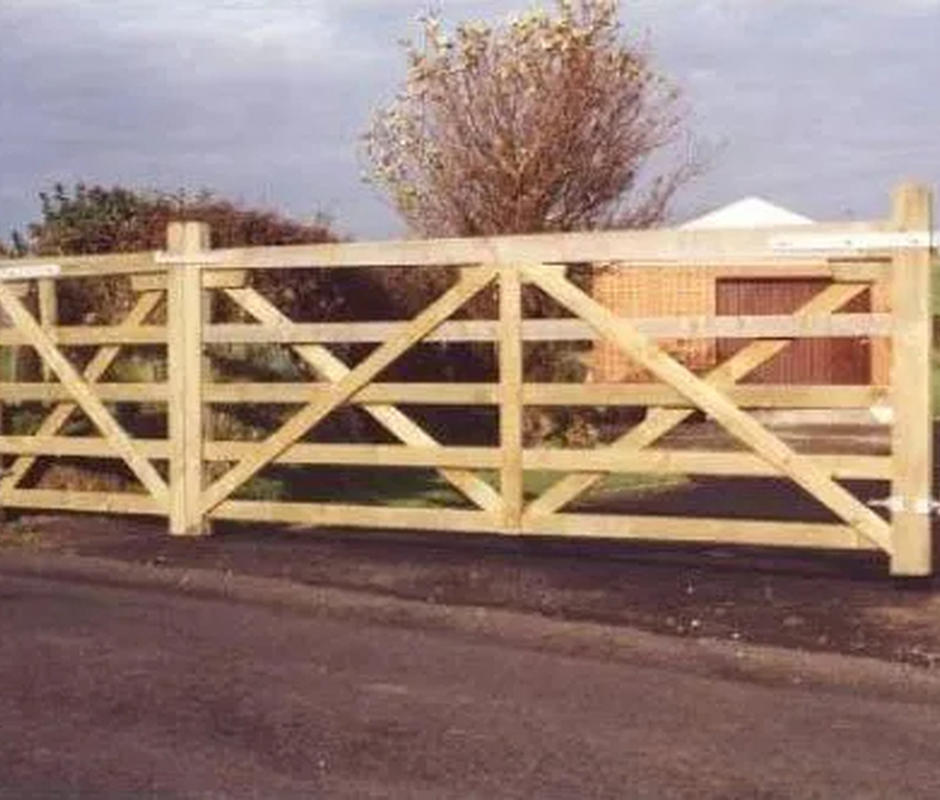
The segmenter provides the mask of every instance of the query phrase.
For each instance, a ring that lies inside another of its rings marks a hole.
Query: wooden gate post
[[[522,301],[520,268],[514,266],[501,268],[499,274],[500,317],[499,336],[500,420],[499,424],[501,456],[500,487],[502,498],[501,526],[506,533],[520,533],[524,498],[523,447],[522,433],[523,421],[523,402]]]
[[[39,319],[44,330],[49,331],[58,325],[58,312],[57,289],[56,280],[49,278],[42,278],[37,281]],[[41,364],[42,382],[52,382],[55,378],[54,373],[44,360]]]
[[[208,525],[200,510],[203,487],[203,310],[202,265],[197,258],[210,249],[210,232],[208,224],[196,222],[171,222],[167,231],[167,253],[184,259],[184,263],[169,264],[167,279],[168,393],[168,410],[170,449],[169,480],[170,495],[169,528],[173,536],[199,536],[209,532]]]
[[[894,553],[891,562],[891,574],[902,576],[923,576],[932,572],[931,526],[933,441],[931,395],[931,365],[932,313],[930,295],[930,268],[931,258],[929,238],[932,227],[932,199],[930,191],[924,186],[904,184],[894,192],[892,222],[896,230],[925,234],[929,240],[923,246],[900,248],[894,253],[892,288],[894,324],[891,379],[894,416],[892,451],[894,459],[892,489]]]
[[[0,381],[14,383],[19,382],[19,361],[22,349],[18,346],[5,348],[0,348]],[[0,524],[8,518],[3,506],[3,477],[11,460],[0,454]],[[0,396],[0,437],[12,433],[10,422],[9,409],[5,410],[2,398]],[[18,298],[23,298],[29,293],[29,283],[9,283],[8,286]],[[0,328],[6,327],[9,323],[5,313],[0,309]]]
[[[10,366],[10,349],[0,347],[0,382],[12,382],[12,370]],[[6,521],[6,515],[3,504],[2,482],[7,466],[7,457],[0,453],[0,524]],[[4,407],[3,398],[0,396],[0,437],[7,435],[4,416]],[[4,328],[6,320],[4,313],[0,311],[0,329]]]

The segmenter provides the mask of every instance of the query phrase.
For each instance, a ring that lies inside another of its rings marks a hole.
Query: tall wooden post
[[[0,347],[0,382],[12,382],[12,369],[10,365],[12,349]],[[3,489],[4,485],[3,478],[7,465],[7,457],[0,454],[0,523],[6,522],[6,513],[3,506]],[[3,399],[0,395],[0,438],[6,434]],[[6,327],[6,315],[0,310],[0,328]]]
[[[20,376],[19,363],[23,350],[18,346],[5,348],[0,348],[0,381],[18,383]],[[0,522],[6,521],[6,513],[3,508],[3,492],[13,487],[8,481],[4,481],[3,477],[10,460],[5,456],[0,455]],[[10,414],[5,412],[3,401],[0,396],[0,436],[14,433],[10,428]],[[21,299],[27,296],[30,288],[28,283],[8,283],[6,287]],[[0,309],[0,328],[8,326],[9,322],[4,312]]]
[[[198,257],[210,249],[210,233],[208,224],[195,222],[173,222],[167,227],[167,254],[182,258],[182,263],[169,265],[167,278],[168,402],[170,453],[169,477],[170,493],[169,525],[171,534],[181,536],[203,535],[210,531],[200,510],[203,487],[203,310],[202,266]]]
[[[516,267],[503,267],[499,274],[500,315],[499,340],[501,472],[500,479],[503,512],[501,521],[505,531],[511,532],[520,530],[524,499],[522,454],[523,398],[522,305],[520,270]]]
[[[40,323],[47,332],[56,327],[58,323],[58,309],[56,280],[48,278],[42,278],[37,281],[38,295],[38,307]],[[43,382],[51,382],[56,378],[50,367],[43,361],[41,366],[42,378]]]
[[[931,528],[930,524],[933,445],[931,394],[931,349],[932,329],[930,289],[930,232],[932,228],[932,199],[930,191],[924,186],[905,184],[896,189],[893,199],[893,226],[900,231],[924,234],[927,239],[923,246],[900,248],[894,253],[892,287],[894,318],[891,379],[894,415],[892,450],[894,459],[892,488],[894,553],[891,563],[892,575],[917,576],[930,574],[932,567]]]

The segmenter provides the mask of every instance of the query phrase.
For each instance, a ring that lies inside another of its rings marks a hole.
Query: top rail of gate
[[[612,265],[657,267],[678,264],[700,267],[723,275],[747,277],[778,274],[782,265],[794,277],[831,277],[850,276],[855,279],[878,278],[878,264],[887,262],[899,247],[924,246],[921,238],[898,236],[905,231],[887,220],[821,223],[775,228],[702,230],[663,228],[638,231],[612,231],[404,241],[355,242],[207,250],[196,254],[172,254],[162,251],[86,256],[48,256],[0,260],[0,279],[10,281],[53,277],[69,278],[160,273],[175,264],[195,263],[210,268],[241,270],[307,268],[392,267],[540,264],[608,263]]]

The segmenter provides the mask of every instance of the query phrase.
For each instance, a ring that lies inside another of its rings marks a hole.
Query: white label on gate
[[[885,425],[893,423],[894,415],[893,408],[890,406],[881,404],[871,406],[869,410],[873,418],[879,423]]]
[[[61,272],[61,266],[57,264],[36,264],[32,265],[13,266],[0,268],[0,282],[7,281],[17,281],[53,277],[58,276]]]

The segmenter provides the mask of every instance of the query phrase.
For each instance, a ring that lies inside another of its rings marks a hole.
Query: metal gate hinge
[[[914,500],[909,507],[904,498],[896,496],[892,496],[885,498],[868,500],[867,505],[874,507],[880,507],[885,508],[894,513],[901,513],[907,511],[920,515],[930,515],[940,511],[940,502],[931,498],[919,498]]]

